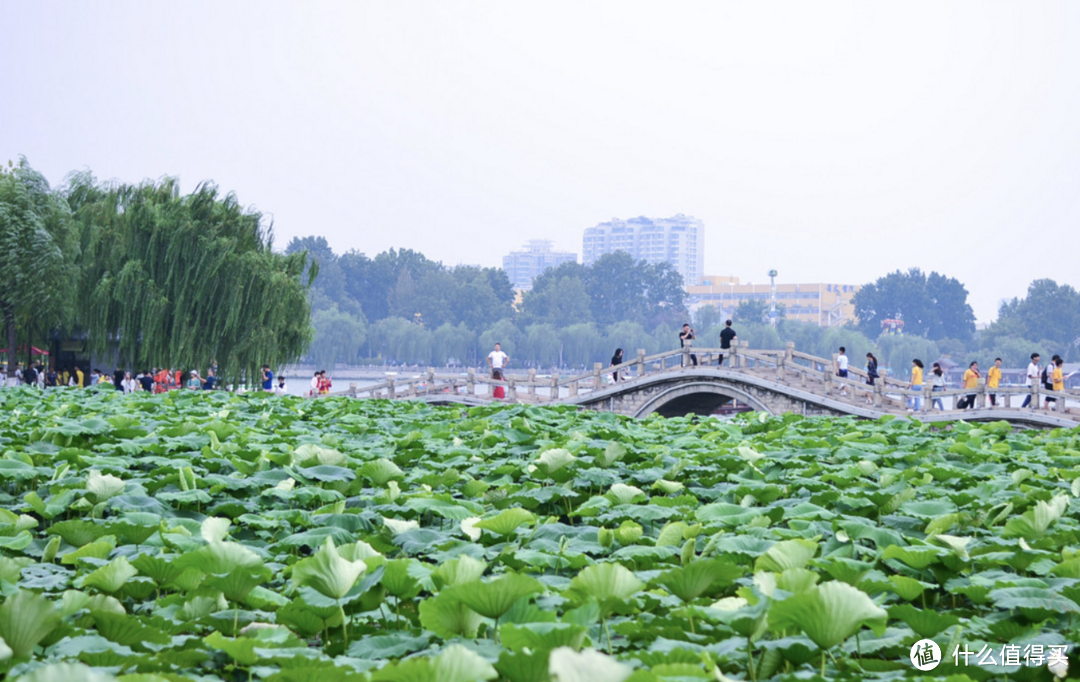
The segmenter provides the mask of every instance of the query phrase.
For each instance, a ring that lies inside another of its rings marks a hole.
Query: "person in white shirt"
[[[1033,381],[1038,381],[1040,372],[1039,366],[1040,355],[1037,353],[1032,353],[1031,358],[1031,362],[1027,367],[1026,386],[1030,388]],[[1031,401],[1031,392],[1026,395],[1020,409],[1028,407]]]
[[[487,363],[492,371],[494,379],[496,373],[501,374],[509,360],[509,356],[505,353],[501,351],[501,347],[500,343],[495,343],[494,349],[487,357]]]
[[[319,394],[319,384],[320,372],[316,371],[311,381],[310,386],[310,394],[308,395],[314,396]]]
[[[848,378],[848,358],[846,355],[846,348],[842,346],[839,349],[839,353],[837,359],[837,376],[841,378]],[[840,395],[846,395],[846,386],[842,384]]]

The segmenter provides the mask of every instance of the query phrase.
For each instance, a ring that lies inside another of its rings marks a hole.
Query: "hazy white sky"
[[[965,282],[979,321],[993,319],[999,299],[1023,294],[1030,281],[1043,276],[1080,286],[1080,3],[1072,2],[540,2],[65,2],[0,1],[0,159],[24,155],[55,184],[73,169],[90,168],[99,178],[132,181],[176,174],[187,191],[206,178],[273,217],[279,248],[295,235],[324,234],[337,251],[409,247],[445,262],[494,265],[529,238],[551,238],[562,248],[580,253],[582,229],[613,217],[695,215],[706,223],[706,271],[760,283],[774,266],[782,281],[864,283],[898,268],[937,270]]]

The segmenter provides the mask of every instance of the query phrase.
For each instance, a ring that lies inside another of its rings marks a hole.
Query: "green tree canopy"
[[[367,326],[364,320],[339,310],[335,305],[329,308],[315,311],[310,315],[314,329],[314,338],[308,352],[314,363],[322,368],[333,367],[335,362],[355,363],[367,336]]]
[[[967,301],[968,291],[958,280],[933,272],[928,276],[916,267],[906,272],[896,271],[862,287],[853,298],[859,330],[872,339],[881,333],[881,321],[899,316],[904,322],[904,334],[917,335],[933,340],[951,338],[968,341],[974,332],[974,313]]]
[[[302,278],[308,259],[304,251],[286,255],[273,252],[271,231],[258,212],[243,209],[233,193],[220,198],[217,187],[206,183],[182,197],[177,179],[114,186],[98,184],[88,172],[71,176],[66,194],[82,230],[86,256],[79,299],[80,325],[87,330],[91,352],[104,355],[115,343],[121,363],[136,366],[204,366],[216,359],[222,378],[228,381],[255,376],[263,362],[274,366],[293,361],[304,353],[312,337],[309,302]]]
[[[0,251],[3,255],[3,263],[0,267],[0,309],[5,329],[3,344],[7,346],[7,371],[10,379],[15,373],[18,328],[24,328],[28,347],[32,335],[45,333],[68,322],[74,310],[75,291],[78,283],[79,242],[69,209],[63,198],[51,190],[46,180],[23,159],[17,165],[10,162],[7,168],[0,168]]]
[[[1059,285],[1051,279],[1041,279],[1030,283],[1025,298],[1015,298],[1000,305],[998,320],[983,334],[990,343],[1001,337],[1011,337],[1032,340],[1047,340],[1049,345],[1030,349],[1027,354],[1038,350],[1048,357],[1055,353],[1070,359],[1080,356],[1080,293],[1070,285]]]

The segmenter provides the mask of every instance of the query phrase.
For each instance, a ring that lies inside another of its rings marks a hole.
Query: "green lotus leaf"
[[[293,567],[292,582],[298,586],[309,586],[328,598],[340,600],[350,591],[367,568],[363,561],[349,561],[339,555],[332,539],[327,537],[326,543],[311,557],[302,560]]]
[[[1034,507],[1018,517],[1013,517],[1006,522],[1002,536],[1007,538],[1012,537],[1020,537],[1029,541],[1034,541],[1044,536],[1049,528],[1063,515],[1068,506],[1068,496],[1060,495],[1053,498],[1050,502],[1038,501]]]
[[[434,597],[420,601],[418,608],[421,626],[446,640],[459,636],[469,638],[474,638],[484,618],[468,607],[450,591],[444,591]]]
[[[455,644],[448,647],[433,661],[432,667],[438,682],[477,682],[496,678],[498,674],[492,665],[478,654],[460,645]]]
[[[432,580],[437,589],[442,589],[443,587],[456,585],[480,579],[487,567],[486,563],[473,558],[467,555],[463,555],[442,564],[431,573]]]
[[[622,545],[631,545],[635,543],[642,537],[644,530],[642,526],[635,522],[627,520],[622,523],[614,532],[615,539]]]
[[[604,496],[616,505],[629,504],[644,501],[647,497],[643,490],[634,486],[631,486],[620,483],[615,483]]]
[[[546,476],[551,477],[557,472],[571,465],[576,461],[576,457],[563,447],[544,451],[539,457],[536,464],[539,471]]]
[[[823,649],[828,649],[839,644],[857,632],[865,625],[879,633],[884,632],[889,614],[876,604],[863,592],[845,583],[837,582],[828,582],[772,604],[769,610],[769,624],[772,629],[798,628]]]
[[[208,543],[222,542],[226,539],[231,521],[225,518],[220,518],[210,517],[203,521],[200,528],[200,533],[203,539]]]
[[[126,557],[121,556],[86,576],[82,583],[84,587],[93,587],[107,593],[115,593],[130,579],[138,575],[138,570],[130,563]]]
[[[145,650],[144,645],[148,643],[160,645],[165,645],[171,643],[171,637],[161,630],[142,623],[135,617],[125,614],[118,614],[110,611],[96,610],[91,612],[97,632],[107,639],[122,645],[132,647],[138,650]]]
[[[664,573],[655,579],[661,585],[685,603],[689,603],[714,588],[722,588],[730,585],[744,574],[746,569],[727,560],[716,559],[694,560],[687,565],[678,567]]]
[[[609,442],[602,453],[595,458],[595,462],[600,466],[604,468],[608,468],[624,457],[627,452],[627,448],[622,443],[616,442]]]
[[[260,661],[260,656],[254,652],[259,643],[253,639],[242,637],[233,639],[225,637],[219,632],[214,632],[202,640],[210,647],[223,651],[231,658],[243,667],[249,667]]]
[[[924,638],[932,638],[951,626],[958,624],[960,620],[957,616],[946,613],[942,613],[929,609],[919,609],[909,604],[892,605],[888,610],[890,618],[900,619],[919,635]]]
[[[38,668],[19,678],[20,682],[113,682],[116,678],[97,672],[88,666],[78,663],[51,663]]]
[[[572,580],[565,594],[576,604],[581,604],[591,599],[596,600],[600,607],[602,619],[607,617],[620,602],[625,602],[646,586],[633,573],[619,563],[604,563],[587,567],[581,570]]]
[[[805,568],[790,568],[776,575],[776,585],[780,589],[793,594],[803,592],[815,586],[818,582],[820,578],[820,574]]]
[[[7,459],[0,459],[0,478],[22,481],[31,480],[40,476],[40,474],[35,467],[22,461]]]
[[[300,475],[307,479],[323,482],[346,482],[354,480],[356,476],[352,471],[344,467],[323,464],[312,467],[306,468],[299,468],[297,471]]]
[[[908,501],[901,504],[899,510],[904,513],[922,519],[932,519],[957,512],[957,508],[955,504],[947,500],[924,500],[922,501]]]
[[[358,472],[361,476],[369,480],[377,487],[385,487],[387,483],[393,480],[404,480],[404,472],[395,464],[391,461],[386,459],[381,459],[368,462],[361,467]]]
[[[546,682],[550,679],[548,664],[551,651],[543,650],[539,651],[513,653],[509,651],[503,651],[495,665],[496,671],[510,682]]]
[[[812,540],[801,539],[784,540],[773,545],[755,560],[755,571],[769,571],[778,573],[793,568],[804,568],[817,553],[818,545]]]
[[[302,467],[321,465],[342,466],[347,464],[347,457],[337,450],[310,443],[306,443],[296,448],[292,454],[292,464]]]
[[[10,550],[20,552],[28,547],[32,544],[34,537],[27,531],[22,531],[14,536],[9,537],[5,536],[0,536],[0,547]]]
[[[20,589],[6,598],[0,606],[0,637],[12,652],[14,658],[20,659],[31,655],[36,645],[60,625],[61,615],[52,603],[44,597],[35,593]]]
[[[536,579],[515,573],[507,573],[488,581],[476,580],[445,589],[470,608],[485,617],[497,619],[509,611],[519,599],[544,591],[543,585]]]
[[[256,570],[263,566],[263,561],[256,553],[239,543],[231,542],[213,542],[183,555],[176,560],[177,566],[182,569],[192,568],[208,575],[226,575],[238,568],[244,568]]]
[[[887,546],[882,555],[882,559],[896,559],[913,568],[921,570],[937,562],[942,551],[937,548],[929,546],[915,546],[903,547],[896,545]]]
[[[103,475],[96,470],[92,470],[87,474],[86,488],[91,499],[95,503],[99,503],[123,493],[125,488],[126,484],[123,480],[115,476],[107,474]]]
[[[511,651],[518,652],[525,650],[550,650],[564,646],[579,651],[583,645],[589,628],[568,623],[548,623],[543,622],[521,624],[505,623],[499,627],[500,642]]]
[[[595,650],[588,650],[577,652],[568,647],[561,647],[551,651],[549,662],[549,669],[553,682],[624,682],[634,673],[631,667]]]
[[[684,522],[680,521],[677,521],[666,524],[661,531],[656,541],[656,546],[679,546],[685,541],[684,535],[688,530],[690,526]]]
[[[892,585],[892,590],[899,596],[906,601],[910,601],[919,597],[926,589],[935,587],[931,584],[913,579],[909,577],[900,575],[889,576],[889,581]]]
[[[511,534],[518,528],[524,525],[532,525],[535,521],[535,515],[528,511],[519,507],[513,507],[503,511],[496,516],[482,520],[473,524],[475,527],[490,531],[501,536],[506,536]]]

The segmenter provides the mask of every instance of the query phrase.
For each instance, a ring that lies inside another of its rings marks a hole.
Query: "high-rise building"
[[[668,262],[683,276],[684,286],[698,285],[703,275],[704,247],[704,225],[702,221],[682,214],[669,218],[652,219],[642,216],[624,221],[616,219],[585,229],[583,240],[583,264],[590,265],[604,255],[618,251],[625,251],[637,260],[643,260],[651,264]]]
[[[533,279],[541,274],[546,270],[560,265],[567,262],[577,262],[577,254],[553,250],[553,243],[548,240],[531,240],[526,243],[523,251],[515,251],[503,257],[503,267],[514,288],[520,290],[526,290],[531,289]]]

